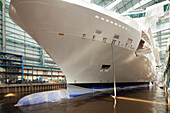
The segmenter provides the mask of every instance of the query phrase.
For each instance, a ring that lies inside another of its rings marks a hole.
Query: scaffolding
[[[0,51],[9,52],[11,53],[22,54],[24,55],[24,63],[26,64],[44,66],[50,66],[57,67],[57,66],[47,53],[46,53],[36,41],[23,30],[18,26],[10,19],[8,9],[9,11],[9,6],[10,0],[3,0],[3,5],[1,9],[0,10]]]
[[[25,65],[24,67],[25,83],[62,83],[60,82],[65,83],[66,81],[66,80],[65,76],[60,69],[61,68],[47,67],[39,66]]]
[[[19,82],[24,83],[24,56],[22,55],[13,54],[4,52],[0,52],[0,83],[3,84],[12,84],[19,83],[18,75],[19,76],[21,76],[21,81]]]
[[[133,13],[135,12],[132,12],[132,14],[128,14],[123,15],[126,16],[128,16],[132,18],[138,18],[145,17],[146,13],[146,12],[142,10],[140,11],[139,9],[139,13],[137,10],[134,15]],[[170,10],[169,6],[170,8],[170,4],[166,4],[164,5],[163,6],[163,11],[166,12]],[[162,25],[162,22],[158,22],[161,23]]]
[[[41,80],[36,80],[37,78],[41,78],[45,77],[49,78],[48,82],[55,80],[59,82],[59,78],[63,78],[61,80],[62,82],[64,78],[65,80],[65,75],[60,73],[62,73],[62,72],[51,58],[41,47],[35,40],[22,29],[18,26],[10,19],[9,12],[8,13],[9,9],[10,0],[3,0],[2,3],[2,7],[0,4],[0,52],[3,53],[9,53],[18,56],[22,55],[23,60],[19,61],[15,59],[1,58],[0,63],[1,67],[0,78],[1,83],[29,83],[42,83]],[[1,63],[5,63],[3,62],[14,64],[19,63],[23,63],[24,67],[22,70],[22,66],[6,65],[1,64]],[[5,71],[7,68],[11,68],[9,69],[15,68],[16,72],[12,71],[13,72]],[[41,70],[44,74],[40,74]],[[45,72],[46,72],[51,74],[45,74]],[[39,73],[35,73],[38,71]],[[25,71],[24,72],[24,73],[21,72]],[[13,79],[12,81],[10,80]]]
[[[24,56],[22,55],[14,54],[12,53],[0,52],[0,84],[24,84],[41,83],[64,83],[66,82],[66,78],[65,76],[60,69],[61,68],[57,68],[46,66],[42,66],[28,65],[24,65]]]

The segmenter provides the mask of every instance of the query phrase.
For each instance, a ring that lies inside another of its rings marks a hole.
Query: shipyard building
[[[113,94],[112,97],[116,100],[117,92],[121,89],[125,90],[133,88],[146,87],[153,85],[164,88],[166,96],[164,97],[167,101],[170,94],[170,61],[169,57],[170,45],[170,4],[169,0],[76,0],[30,0],[0,0],[0,95],[5,95],[5,97],[11,97],[18,93],[24,94],[25,98],[19,97],[20,101],[18,101],[17,105],[27,105],[55,101],[59,99],[67,98],[104,91],[112,90]],[[122,99],[133,100],[135,99],[123,98],[117,98]],[[0,113],[1,111],[1,104],[0,106]],[[44,94],[46,98],[43,98]]]

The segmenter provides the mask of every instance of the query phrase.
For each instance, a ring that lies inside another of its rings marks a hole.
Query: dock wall
[[[36,83],[32,84],[20,84],[0,85],[0,94],[12,93],[27,92],[31,92],[31,91],[35,92],[46,91],[53,90],[66,89],[67,87],[66,83]]]

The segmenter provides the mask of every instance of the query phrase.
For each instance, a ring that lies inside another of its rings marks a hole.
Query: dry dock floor
[[[118,92],[118,97],[116,100],[116,106],[114,106],[114,102],[115,103],[113,99],[108,92],[106,93],[96,93],[84,95],[68,99],[61,100],[56,102],[37,104],[39,105],[35,105],[20,107],[14,107],[14,106],[20,98],[28,94],[26,93],[18,93],[14,96],[8,97],[3,97],[6,95],[0,95],[0,113],[169,113],[170,111],[169,107],[166,103],[163,89],[161,89],[157,87],[152,87],[152,88],[132,89],[134,90],[122,91]]]

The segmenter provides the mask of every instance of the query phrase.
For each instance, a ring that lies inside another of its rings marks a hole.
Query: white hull
[[[10,6],[10,16],[15,23],[16,23],[31,35],[46,51],[52,58],[65,74],[67,78],[67,83],[113,83],[113,70],[112,45],[111,45],[114,35],[117,34],[120,38],[116,42],[113,49],[113,54],[115,62],[115,68],[116,82],[147,82],[152,81],[150,76],[154,76],[154,71],[151,61],[147,57],[143,56],[137,57],[135,51],[137,48],[140,40],[141,34],[140,28],[135,22],[131,22],[131,27],[127,24],[132,20],[124,20],[126,18],[115,15],[110,16],[110,11],[106,16],[107,11],[103,13],[77,5],[63,1],[59,0],[36,0],[32,1],[28,0],[12,0]],[[101,72],[100,70],[102,65],[111,65],[111,66],[108,72]],[[129,38],[133,39],[133,43],[131,49],[129,46],[125,46],[128,39]],[[96,14],[97,16],[109,19],[109,23],[100,19],[95,18]],[[100,34],[96,34],[96,30],[100,30],[103,32]],[[103,37],[107,37],[106,43],[103,41]],[[121,27],[114,25],[114,23],[121,24]],[[99,11],[100,8],[94,5]],[[95,39],[93,39],[93,35],[96,35]],[[85,37],[81,36],[86,33]],[[110,21],[114,21],[113,25]],[[117,43],[120,41],[120,44]],[[114,18],[112,17],[117,16]]]

